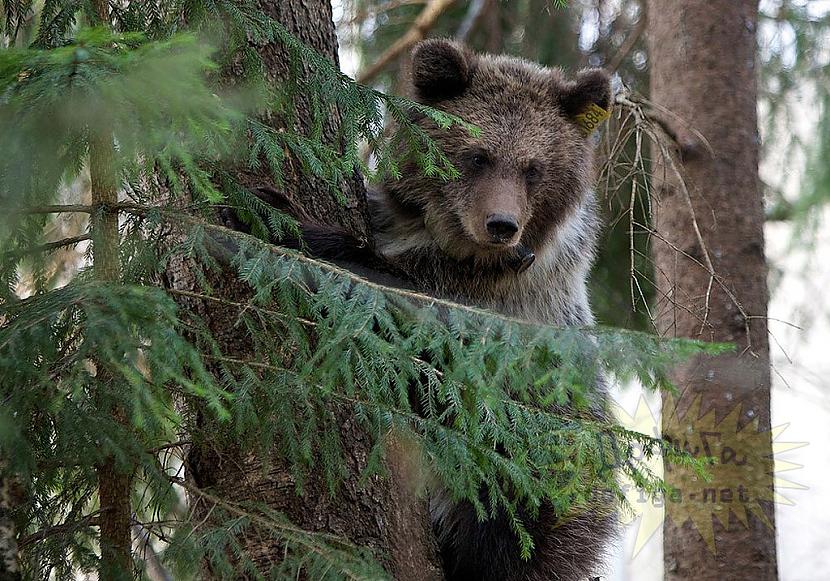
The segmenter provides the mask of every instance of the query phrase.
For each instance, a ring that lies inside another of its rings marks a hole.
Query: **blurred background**
[[[762,141],[761,175],[767,214],[766,230],[771,296],[769,329],[774,369],[773,418],[780,500],[776,506],[780,579],[791,581],[827,579],[830,574],[830,554],[824,549],[830,541],[830,378],[830,314],[826,297],[830,292],[830,237],[828,233],[830,186],[830,0],[762,0],[758,52],[760,81],[758,106]],[[407,44],[426,36],[454,37],[480,51],[512,54],[545,64],[573,70],[594,65],[614,72],[616,90],[649,96],[649,57],[646,47],[646,3],[639,0],[506,1],[334,0],[334,12],[339,35],[341,66],[347,74],[387,92],[399,93],[404,85]],[[612,120],[600,142],[600,194],[605,220],[600,256],[592,277],[592,300],[599,323],[643,330],[654,328],[646,306],[653,300],[648,233],[631,226],[647,218],[648,203],[644,198],[648,161],[637,168],[634,139],[625,140],[625,124]],[[637,514],[626,528],[626,537],[609,559],[607,579],[646,581],[662,580],[662,541],[656,507],[646,515]],[[634,385],[620,389],[615,399],[632,419],[643,396]],[[654,419],[645,421],[659,427],[660,401],[645,400]]]

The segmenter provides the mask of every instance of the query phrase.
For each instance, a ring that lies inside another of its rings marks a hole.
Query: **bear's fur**
[[[402,178],[388,180],[370,196],[373,247],[365,247],[332,227],[304,224],[304,249],[319,257],[356,265],[362,271],[392,273],[401,284],[431,294],[527,320],[559,326],[585,326],[593,323],[586,285],[599,227],[593,191],[593,145],[577,124],[575,116],[592,102],[608,110],[611,98],[609,77],[599,69],[584,70],[569,80],[561,70],[547,68],[510,56],[479,55],[452,41],[438,39],[421,42],[412,53],[412,97],[418,101],[462,118],[481,129],[480,137],[473,137],[463,126],[442,129],[422,114],[413,117],[462,173],[460,179],[448,181],[427,177],[412,164],[404,165]],[[518,540],[503,517],[479,522],[471,505],[454,503],[439,492],[431,499],[430,508],[448,581],[575,581],[593,574],[615,525],[612,506],[563,517],[544,505],[537,520],[526,520],[536,546],[530,562],[520,559]],[[604,419],[604,387],[598,385],[596,415]],[[274,192],[264,189],[259,195],[274,202]]]
[[[592,102],[608,109],[610,100],[610,82],[605,72],[587,69],[568,81],[559,69],[548,69],[511,56],[475,55],[462,46],[446,40],[428,40],[415,47],[411,71],[414,99],[462,118],[480,128],[481,136],[476,138],[460,125],[444,131],[423,116],[417,121],[462,173],[461,179],[448,182],[426,177],[415,167],[405,167],[402,179],[388,181],[370,197],[376,252],[412,278],[421,290],[525,319],[557,325],[586,325],[592,322],[585,282],[592,260],[598,226],[593,195],[593,145],[577,125],[573,117]],[[488,215],[515,215],[520,230],[506,244],[492,243],[484,227]],[[518,250],[535,254],[536,262],[525,273],[514,273]]]

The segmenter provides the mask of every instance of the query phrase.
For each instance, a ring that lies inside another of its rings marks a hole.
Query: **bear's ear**
[[[601,68],[583,69],[578,73],[575,81],[567,82],[558,89],[558,101],[563,111],[567,116],[572,118],[581,113],[591,104],[595,104],[606,110],[610,110],[611,98],[611,82],[609,74]]]
[[[472,55],[468,49],[459,43],[444,39],[431,39],[419,43],[414,49],[412,55],[412,80],[417,96],[428,101],[435,101],[454,97],[460,95],[467,88],[470,79]]]

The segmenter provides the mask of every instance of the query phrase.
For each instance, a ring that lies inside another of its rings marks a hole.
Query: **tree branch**
[[[82,235],[66,238],[56,241],[20,250],[12,250],[5,253],[8,256],[20,256],[28,254],[34,254],[42,252],[46,252],[67,246],[71,246],[92,239],[91,234],[84,234]]]
[[[376,17],[381,14],[394,10],[402,6],[422,4],[426,4],[429,0],[390,0],[380,5],[373,7],[368,7],[357,11],[357,12],[350,21],[350,24],[357,24],[365,20],[370,16]]]
[[[100,517],[101,511],[96,511],[77,520],[70,522],[41,529],[23,538],[19,542],[19,546],[21,550],[28,546],[42,541],[54,535],[70,533],[82,528],[90,526],[98,526],[100,523]]]
[[[419,41],[425,38],[426,33],[433,27],[438,18],[456,0],[431,0],[418,16],[409,30],[380,56],[374,64],[356,78],[359,83],[367,83],[376,77],[379,73],[402,53]]]
[[[2,208],[2,212],[8,212],[18,214],[30,215],[35,214],[66,213],[85,213],[90,214],[96,211],[96,207],[92,205],[47,205],[47,206],[23,208]]]

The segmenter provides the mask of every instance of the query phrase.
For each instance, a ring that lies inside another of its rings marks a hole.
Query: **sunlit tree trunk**
[[[768,297],[763,233],[764,213],[758,177],[759,137],[757,126],[756,39],[758,0],[652,0],[648,10],[648,38],[652,99],[682,119],[674,122],[677,154],[672,162],[655,149],[654,169],[656,234],[653,245],[658,291],[657,324],[665,335],[735,343],[735,353],[716,357],[700,357],[677,369],[674,377],[679,393],[679,405],[666,399],[663,409],[664,434],[699,454],[716,456],[721,464],[712,467],[713,481],[705,485],[688,470],[668,469],[666,478],[679,492],[668,502],[664,535],[664,558],[667,580],[716,581],[738,579],[767,580],[777,578],[770,435],[770,367],[766,317]],[[712,410],[715,416],[699,419],[694,402],[700,401],[701,415]],[[739,521],[748,512],[748,525]]]

